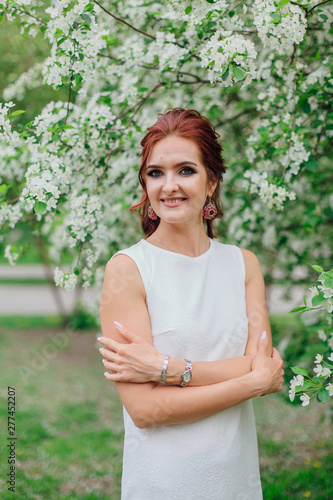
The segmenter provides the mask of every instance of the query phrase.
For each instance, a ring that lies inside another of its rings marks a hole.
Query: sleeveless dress
[[[123,411],[125,432],[121,500],[262,500],[262,495],[259,468],[257,440],[252,401],[248,400],[217,414],[193,423],[166,425],[143,429],[136,427],[124,406]],[[140,273],[146,292],[146,303],[149,314],[154,347],[159,351],[172,357],[194,361],[212,361],[244,355],[248,334],[248,319],[246,313],[245,290],[245,265],[240,247],[210,239],[210,247],[205,253],[197,257],[191,257],[160,248],[143,239],[136,244],[113,255],[124,254],[133,259]]]

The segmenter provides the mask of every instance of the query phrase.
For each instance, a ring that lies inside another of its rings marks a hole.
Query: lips
[[[161,199],[161,201],[166,202],[175,202],[176,200],[179,201],[183,201],[187,199],[185,198],[180,197],[177,197],[173,198],[165,198]]]
[[[171,198],[167,199],[161,199],[161,203],[167,208],[176,208],[184,204],[187,200],[186,198]]]

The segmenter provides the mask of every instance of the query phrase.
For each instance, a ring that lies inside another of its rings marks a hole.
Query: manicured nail
[[[97,340],[99,341],[104,337],[97,337]]]
[[[267,332],[265,331],[264,330],[261,336],[262,337],[260,338],[264,340],[267,339]]]
[[[123,329],[123,325],[120,323],[116,321],[114,321],[114,323],[119,329]]]
[[[102,361],[103,363],[106,362],[106,359],[103,359]]]
[[[102,348],[99,348],[99,352],[100,351],[104,348],[100,347]]]
[[[104,372],[104,375],[107,376],[108,374],[108,372]]]

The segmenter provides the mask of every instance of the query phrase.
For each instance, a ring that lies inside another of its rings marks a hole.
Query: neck
[[[184,227],[181,229],[172,224],[166,224],[161,222],[157,229],[153,234],[162,242],[161,249],[166,246],[170,249],[176,252],[193,257],[197,257],[209,249],[209,239],[205,231],[203,226],[195,228],[192,225],[190,230],[186,231]],[[158,240],[155,239],[154,243],[156,244]]]

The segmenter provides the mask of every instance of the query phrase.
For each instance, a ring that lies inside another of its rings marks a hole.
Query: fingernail
[[[108,372],[104,372],[104,375],[107,376],[108,374]]]
[[[261,339],[265,339],[263,340],[267,339],[267,332],[265,331],[263,331],[261,337]]]
[[[97,337],[97,340],[99,341],[104,337]]]
[[[120,323],[116,321],[114,321],[114,323],[118,328],[123,329],[123,325]]]
[[[102,361],[103,363],[106,362],[106,359],[103,359]]]
[[[102,348],[99,348],[99,352],[100,351],[104,348],[100,347]]]

